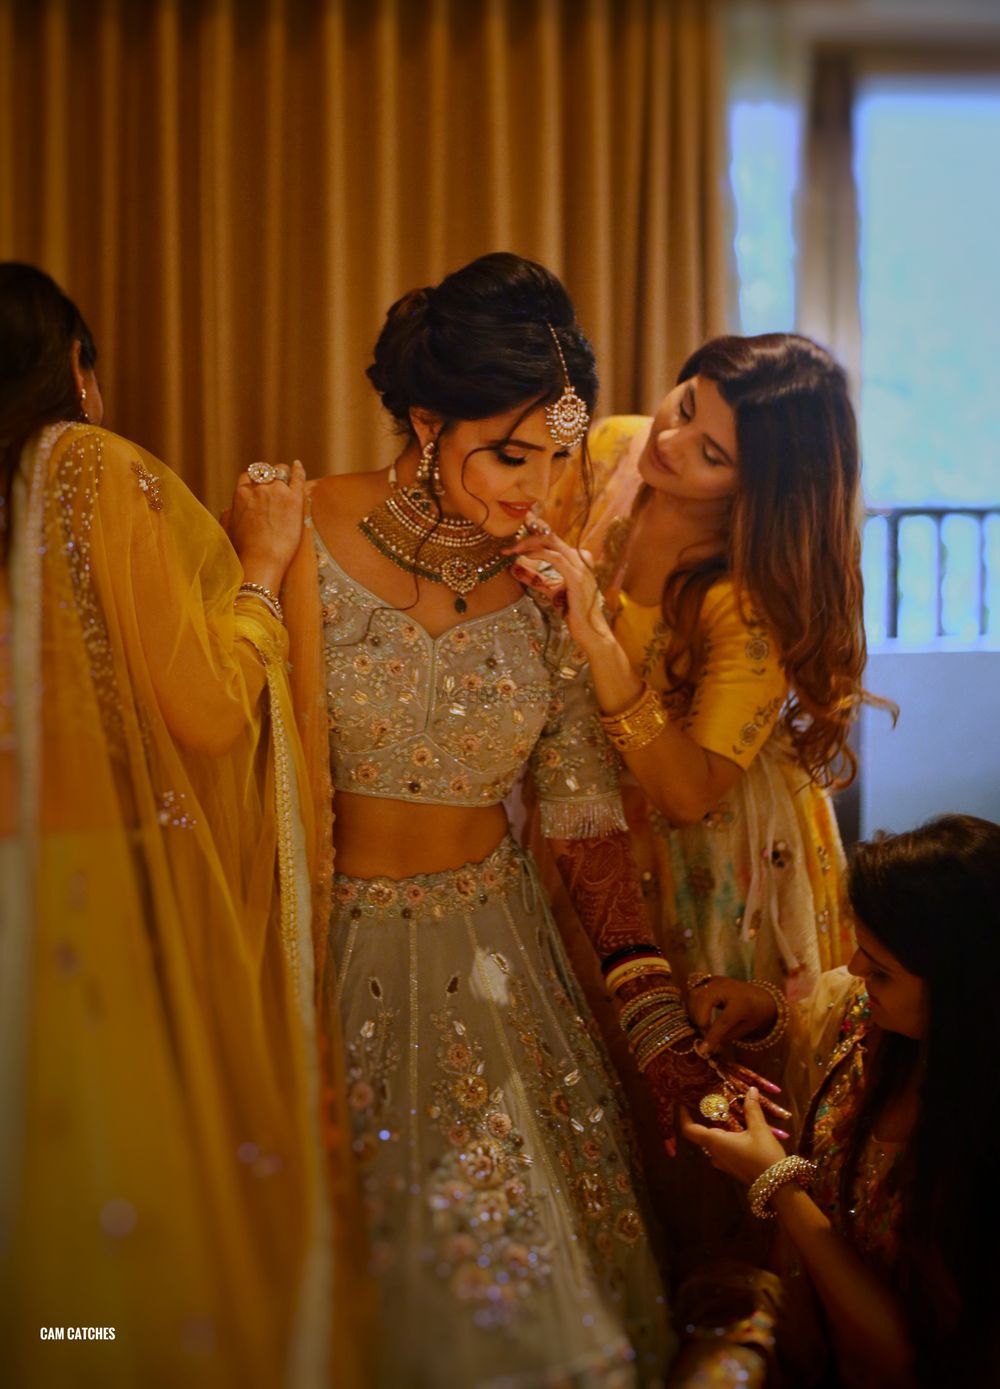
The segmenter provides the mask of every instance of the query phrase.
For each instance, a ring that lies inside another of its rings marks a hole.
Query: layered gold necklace
[[[523,526],[514,537],[492,537],[470,520],[443,516],[435,499],[421,482],[407,486],[398,484],[394,464],[389,475],[391,489],[387,499],[360,520],[359,529],[378,550],[400,568],[420,578],[445,585],[455,594],[454,607],[460,614],[467,610],[467,595],[477,586],[509,568],[517,557],[503,554],[503,550],[527,533]]]

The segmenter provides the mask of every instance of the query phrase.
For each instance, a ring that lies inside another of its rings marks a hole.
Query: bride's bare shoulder
[[[307,486],[313,517],[322,528],[324,521],[328,522],[331,529],[345,522],[352,525],[384,497],[386,492],[385,471],[331,475],[310,481]]]

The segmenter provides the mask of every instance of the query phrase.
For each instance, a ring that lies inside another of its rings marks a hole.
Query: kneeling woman
[[[805,1278],[787,1280],[784,1350],[792,1357],[791,1334],[798,1344],[788,1383],[815,1384],[802,1358],[803,1293],[812,1285],[828,1350],[807,1358],[819,1375],[835,1360],[839,1383],[850,1389],[918,1384],[991,1384],[997,1359],[995,1254],[1000,1224],[991,1190],[1000,1157],[1000,1094],[995,1065],[995,983],[1000,964],[1000,826],[974,817],[947,815],[909,833],[880,837],[857,848],[849,876],[850,899],[857,918],[857,948],[848,968],[825,974],[812,997],[796,1008],[788,1071],[790,1091],[811,1096],[797,1156],[788,1158],[749,1097],[747,1133],[714,1133],[688,1120],[683,1130],[724,1171],[751,1185],[749,1202],[757,1215],[774,1216]],[[705,1025],[720,1007],[707,1043],[764,1033],[775,1024],[775,1000],[755,985],[715,978],[692,992],[692,1013]]]
[[[306,739],[327,728],[337,815],[328,980],[346,1035],[349,1097],[382,1302],[380,1383],[401,1385],[618,1384],[656,1380],[666,1361],[665,1311],[620,1121],[617,1094],[565,960],[532,864],[510,838],[503,802],[526,761],[537,779],[547,834],[559,838],[562,860],[603,956],[648,939],[635,874],[629,874],[616,759],[602,734],[586,670],[562,623],[513,579],[506,550],[582,439],[596,391],[593,357],[562,284],[540,266],[503,254],[483,257],[431,289],[414,290],[390,309],[368,374],[406,442],[392,469],[323,479],[310,495],[315,550],[299,553],[287,595],[292,613],[304,602],[308,565],[318,560],[326,707],[302,709]],[[690,1050],[691,1032],[660,1052],[646,1074],[665,1096],[705,1094],[713,1074]],[[668,991],[667,966],[652,947],[629,970],[624,989]],[[295,634],[299,675],[309,668],[308,627]]]

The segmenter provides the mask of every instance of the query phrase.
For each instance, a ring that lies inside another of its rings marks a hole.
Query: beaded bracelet
[[[638,962],[627,961],[611,970],[604,981],[609,992],[616,993],[625,982],[638,977],[659,974],[671,977],[672,972],[669,965],[665,960],[652,957]]]
[[[600,715],[600,719],[610,742],[621,751],[631,751],[646,746],[657,737],[669,721],[659,696],[654,690],[644,683],[642,691],[634,703],[616,715]]]
[[[279,600],[275,594],[263,584],[249,581],[245,581],[239,585],[238,594],[244,594],[255,597],[265,604],[278,621],[284,622],[283,611]]]
[[[750,1051],[767,1051],[779,1041],[787,1029],[789,1021],[789,1009],[787,1000],[783,991],[773,983],[763,980],[751,980],[752,984],[768,993],[775,1001],[777,1012],[775,1023],[764,1038],[756,1040],[738,1039],[735,1044],[742,1049]]]
[[[771,1204],[771,1200],[776,1191],[789,1182],[795,1180],[806,1190],[811,1186],[815,1178],[817,1169],[814,1163],[800,1156],[794,1155],[781,1159],[762,1172],[749,1188],[748,1199],[751,1211],[756,1218],[763,1219],[775,1218],[776,1213]]]

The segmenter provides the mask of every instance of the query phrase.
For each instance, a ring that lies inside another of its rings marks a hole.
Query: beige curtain
[[[49,270],[79,303],[98,340],[108,424],[160,454],[216,509],[224,503],[237,470],[255,458],[303,458],[312,473],[370,468],[386,461],[392,445],[363,372],[385,309],[405,288],[428,283],[485,250],[511,249],[548,263],[565,278],[599,354],[603,410],[650,409],[690,347],[724,326],[727,272],[722,80],[716,5],[710,0],[120,0],[0,0],[0,257],[31,260]]]

